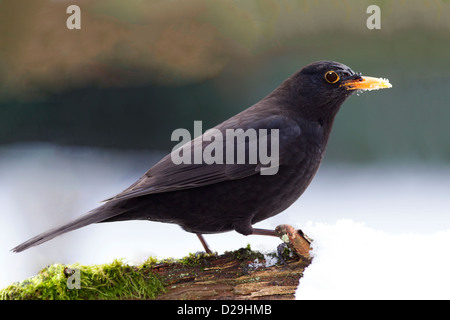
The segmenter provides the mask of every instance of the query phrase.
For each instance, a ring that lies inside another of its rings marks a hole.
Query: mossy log
[[[11,285],[0,291],[0,299],[68,300],[73,299],[121,299],[198,300],[214,299],[218,300],[239,299],[257,300],[262,299],[294,299],[296,290],[304,270],[311,262],[309,255],[309,240],[305,241],[304,235],[293,231],[292,226],[287,229],[282,226],[280,236],[288,245],[291,250],[265,255],[251,250],[249,246],[220,255],[214,254],[193,254],[181,259],[167,259],[160,261],[150,258],[140,266],[130,266],[117,259],[109,264],[89,266],[73,265],[67,266],[56,264],[43,269],[37,276]],[[284,261],[277,259],[282,254]]]
[[[172,299],[183,300],[204,300],[208,299],[225,300],[231,299],[238,300],[244,299],[248,300],[271,299],[294,299],[296,290],[304,270],[309,264],[311,260],[298,257],[285,258],[285,264],[270,264],[275,259],[273,255],[262,255],[261,253],[252,251],[248,248],[244,248],[218,256],[214,255],[202,257],[197,265],[191,265],[180,262],[173,262],[156,265],[153,269],[155,273],[160,275],[165,285],[166,291],[158,296],[157,299],[166,300]]]

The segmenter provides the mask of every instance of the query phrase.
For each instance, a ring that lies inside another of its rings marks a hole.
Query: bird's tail
[[[64,225],[52,229],[38,235],[20,244],[12,249],[11,251],[16,252],[21,252],[31,247],[39,245],[56,237],[60,235],[83,227],[93,223],[97,223],[115,216],[123,212],[114,207],[111,202],[107,202],[101,206],[88,212],[88,213]]]

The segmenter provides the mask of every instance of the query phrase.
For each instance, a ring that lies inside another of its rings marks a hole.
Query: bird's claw
[[[295,230],[292,226],[288,225],[278,225],[275,230],[277,234],[281,239],[284,242],[277,247],[277,253],[280,260],[283,264],[286,264],[281,254],[286,246],[299,257],[309,260],[311,258],[310,253],[311,248],[310,243],[311,245],[312,240],[305,235],[301,230]]]

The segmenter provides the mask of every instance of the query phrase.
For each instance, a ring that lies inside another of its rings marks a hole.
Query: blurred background
[[[155,223],[131,222],[87,227],[20,254],[9,253],[12,247],[34,235],[74,218],[96,206],[100,201],[126,188],[175,145],[170,139],[173,130],[184,127],[192,132],[194,120],[202,120],[204,130],[215,125],[258,101],[301,67],[316,60],[333,60],[341,62],[364,75],[388,78],[393,85],[392,89],[362,93],[347,100],[336,119],[323,165],[314,182],[301,199],[285,213],[263,223],[262,227],[273,227],[280,223],[303,223],[309,221],[335,221],[341,218],[351,218],[390,232],[433,232],[450,228],[450,133],[450,1],[438,0],[395,1],[209,0],[113,0],[97,1],[3,0],[0,4],[0,279],[0,286],[31,276],[50,263],[99,263],[122,257],[139,260],[151,254],[159,256],[182,256],[202,249],[195,236],[185,233],[176,226]],[[233,233],[207,237],[214,250],[232,250],[255,240],[256,246],[266,241],[269,247],[278,243],[276,239],[246,238]],[[381,8],[381,30],[368,30],[366,7],[375,3]],[[73,3],[81,8],[81,30],[68,30],[66,8]]]

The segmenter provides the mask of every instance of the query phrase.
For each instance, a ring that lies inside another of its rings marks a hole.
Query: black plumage
[[[223,164],[174,164],[169,154],[156,164],[131,186],[108,200],[102,205],[66,225],[47,231],[15,247],[12,251],[19,252],[47,241],[57,236],[93,223],[133,220],[148,220],[178,224],[186,231],[198,234],[202,241],[201,234],[216,233],[234,230],[244,235],[255,234],[274,234],[269,230],[254,229],[252,225],[277,214],[284,210],[297,200],[308,186],[319,168],[336,114],[344,101],[357,89],[376,89],[390,86],[386,80],[364,77],[342,64],[331,61],[319,61],[306,66],[284,81],[281,85],[259,102],[215,127],[225,135],[227,129],[279,129],[279,163],[276,174],[270,175],[261,174],[261,170],[265,167],[261,162],[240,164],[233,163]],[[204,149],[210,142],[197,138],[190,147],[200,143]],[[245,141],[248,152],[249,141]]]

